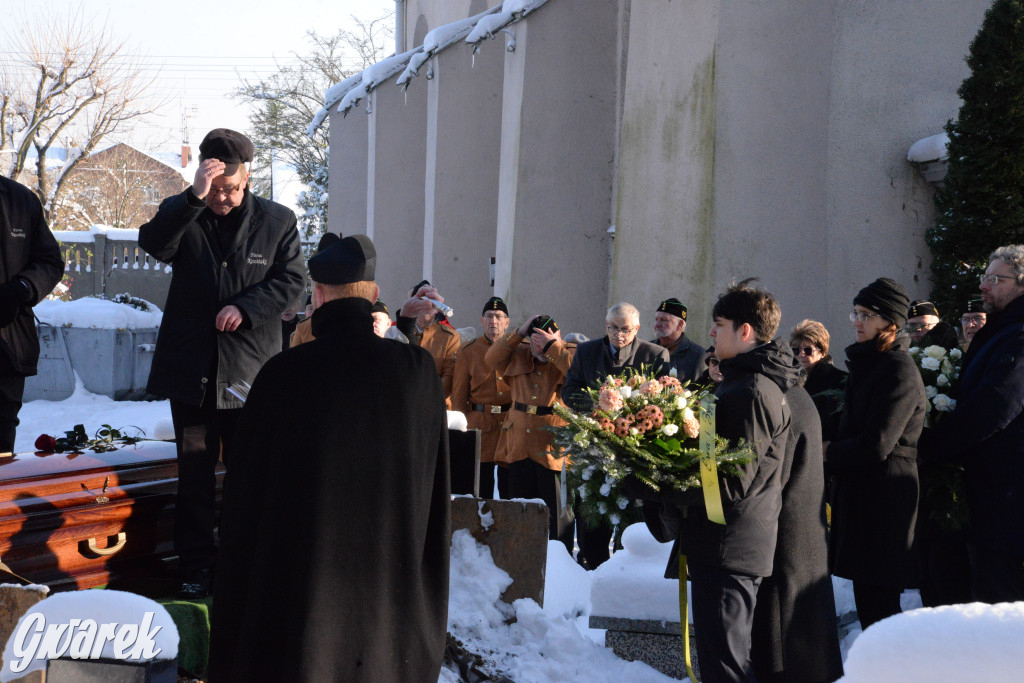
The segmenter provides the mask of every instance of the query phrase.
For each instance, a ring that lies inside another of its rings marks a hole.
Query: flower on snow
[[[661,430],[663,434],[670,437],[675,435],[679,430],[679,426],[674,424],[668,424],[663,426]]]
[[[937,371],[941,368],[941,364],[939,360],[931,356],[926,356],[922,359],[921,364],[922,368],[928,370]]]

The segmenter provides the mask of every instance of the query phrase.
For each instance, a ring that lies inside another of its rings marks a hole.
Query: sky
[[[112,140],[126,142],[144,151],[180,152],[183,115],[187,117],[193,151],[208,131],[219,126],[243,130],[248,126],[247,107],[231,96],[245,78],[255,81],[276,71],[275,61],[283,63],[293,59],[292,52],[308,52],[307,30],[315,30],[322,35],[331,35],[341,28],[353,29],[352,15],[369,21],[394,11],[394,0],[250,0],[246,2],[202,2],[195,0],[144,2],[131,0],[0,0],[0,60],[11,60],[17,39],[42,14],[81,14],[86,26],[101,27],[106,23],[114,37],[127,42],[124,55],[137,55],[145,66],[147,76],[156,78],[149,91],[156,100],[166,100],[160,115],[150,117],[127,139]]]

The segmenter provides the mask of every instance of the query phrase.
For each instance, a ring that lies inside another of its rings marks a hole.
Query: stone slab
[[[0,655],[2,655],[2,649],[9,639],[22,615],[47,596],[47,589],[42,586],[22,586],[11,584],[2,584],[0,588]],[[40,670],[17,679],[21,683],[40,683],[43,679],[43,674]],[[2,666],[2,659],[0,659],[0,666]]]
[[[641,661],[671,678],[683,680],[687,677],[684,652],[680,633],[669,635],[662,635],[608,630],[605,635],[605,643],[619,658],[629,661]],[[691,663],[695,673],[699,676],[694,635],[691,628],[690,641]]]
[[[644,619],[634,619],[591,615],[589,621],[590,628],[618,631],[659,635],[669,635],[680,636],[681,626],[679,622]]]
[[[452,531],[467,529],[476,540],[490,548],[495,565],[508,573],[514,581],[502,594],[501,599],[510,605],[515,599],[528,598],[543,606],[544,588],[549,524],[547,506],[537,502],[481,499],[468,496],[454,496],[452,502]]]

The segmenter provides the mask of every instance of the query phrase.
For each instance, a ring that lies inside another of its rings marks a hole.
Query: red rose
[[[37,451],[47,453],[54,453],[56,446],[56,439],[52,436],[46,434],[42,434],[37,439],[34,444]]]

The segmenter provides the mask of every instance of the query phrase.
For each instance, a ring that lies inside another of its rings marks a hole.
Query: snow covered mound
[[[592,613],[597,616],[657,620],[673,622],[679,622],[679,579],[665,579],[664,574],[671,550],[672,543],[659,543],[650,533],[645,524],[632,524],[623,532],[622,541],[624,547],[594,571],[591,593]]]
[[[68,326],[99,329],[142,329],[159,327],[162,319],[162,312],[152,303],[149,311],[142,311],[130,305],[90,297],[70,301],[44,300],[34,308],[35,315],[43,322],[55,326]]]
[[[893,616],[876,623],[863,632],[854,643],[845,662],[845,683],[875,683],[879,681],[939,681],[964,677],[989,683],[1016,682],[1021,680],[1021,656],[1019,648],[1024,639],[1024,602],[990,605],[979,603],[920,609]]]
[[[469,650],[486,658],[488,669],[500,671],[513,680],[523,683],[584,680],[590,683],[668,683],[671,679],[642,663],[621,661],[612,652],[582,635],[571,619],[544,611],[532,600],[519,599],[510,607],[499,602],[499,596],[511,580],[506,572],[494,566],[489,548],[478,544],[466,530],[458,530],[452,536],[448,631]],[[453,681],[451,673],[443,670],[438,681]]]

